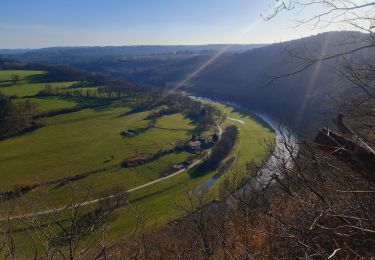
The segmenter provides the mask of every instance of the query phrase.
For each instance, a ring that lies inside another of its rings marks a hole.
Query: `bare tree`
[[[7,208],[5,203],[0,204],[2,211],[0,222],[1,227],[0,238],[0,253],[6,258],[14,258],[33,255],[35,259],[42,257],[48,259],[107,259],[108,253],[113,249],[113,244],[109,243],[107,236],[108,224],[108,219],[112,211],[127,204],[123,191],[119,189],[114,190],[111,197],[104,200],[100,200],[96,203],[91,203],[92,199],[90,188],[85,192],[69,185],[71,197],[70,202],[65,208],[56,208],[54,203],[49,204],[44,200],[42,205],[48,209],[24,215],[17,215],[12,211]],[[27,248],[20,248],[19,243],[23,241],[15,238],[15,234],[21,231],[24,239],[28,239]],[[35,202],[33,208],[36,210],[42,207]],[[48,198],[48,194],[44,197]]]
[[[354,37],[342,44],[346,47],[333,53],[315,55],[307,49],[301,54],[291,51],[291,56],[303,62],[302,66],[298,69],[281,75],[272,75],[270,81],[266,84],[268,85],[279,79],[291,76],[302,72],[319,63],[323,63],[335,59],[342,58],[343,67],[336,69],[341,73],[349,80],[368,94],[373,96],[374,87],[373,82],[370,84],[369,80],[373,81],[374,65],[374,61],[370,60],[359,64],[355,64],[348,62],[348,57],[360,51],[371,50],[375,49],[375,2],[364,0],[350,1],[352,0],[280,0],[276,0],[270,11],[262,16],[265,20],[271,20],[280,13],[284,11],[297,11],[303,14],[308,13],[305,9],[310,10],[314,14],[307,18],[301,19],[296,21],[296,26],[306,26],[310,25],[316,28],[328,28],[333,25],[347,30],[350,29],[367,33],[367,37]]]
[[[20,76],[16,74],[12,74],[14,75],[11,75],[11,80],[14,85],[15,85],[19,82],[20,78]]]
[[[4,259],[15,259],[16,257],[16,244],[13,231],[14,227],[14,223],[11,222],[10,215],[13,211],[13,207],[9,207],[11,206],[5,201],[0,201],[0,206],[1,204],[0,211],[0,253]]]
[[[297,20],[297,25],[305,24],[307,23],[311,24],[315,27],[326,27],[332,25],[337,25],[342,26],[346,29],[351,28],[355,28],[365,32],[368,32],[372,38],[374,37],[375,23],[375,2],[366,0],[291,0],[276,0],[273,6],[267,14],[263,15],[264,19],[269,20],[273,18],[283,11],[290,11],[295,10],[300,11],[303,9],[310,9],[314,10],[313,14],[308,18]]]

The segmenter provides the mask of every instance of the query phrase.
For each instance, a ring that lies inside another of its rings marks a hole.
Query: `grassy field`
[[[162,149],[172,148],[178,140],[186,140],[191,134],[196,125],[182,114],[164,116],[158,120],[155,127],[149,128],[149,122],[146,118],[152,111],[130,113],[132,104],[112,104],[51,117],[44,119],[46,126],[30,133],[0,141],[0,192],[11,190],[16,186],[45,182],[79,174],[92,173],[87,177],[65,185],[57,184],[44,185],[10,202],[16,207],[17,214],[25,213],[45,208],[58,208],[68,204],[73,194],[81,197],[89,191],[91,200],[112,194],[116,190],[126,191],[130,189],[160,178],[171,166],[193,158],[192,154],[185,152],[174,153],[164,156],[159,159],[134,168],[127,169],[120,167],[121,162],[128,157],[143,153],[154,153]],[[194,178],[186,171],[176,176],[127,194],[126,195],[132,205],[116,210],[109,227],[109,237],[115,238],[134,228],[135,216],[141,213],[145,220],[146,228],[156,225],[160,226],[183,215],[175,206],[183,204],[187,193],[198,189],[214,175],[215,170]],[[265,143],[274,140],[274,132],[253,118],[245,111],[240,111],[217,102],[211,102],[229,116],[221,127],[235,124],[239,130],[239,138],[230,156],[236,156],[236,168],[242,172],[250,160],[259,161],[266,156]],[[0,71],[0,91],[13,95],[17,92],[19,97],[34,95],[38,87],[44,88],[44,83],[31,83],[32,77],[45,73],[36,71]],[[85,98],[48,97],[44,98],[31,97],[27,98],[36,103],[40,112],[69,108],[92,101]],[[6,86],[12,74],[21,75],[21,82],[15,86]],[[124,137],[119,133],[129,129],[140,129],[139,135]],[[217,198],[218,187],[222,179],[209,192],[212,199]],[[25,239],[26,234],[22,231],[16,234],[21,240]],[[235,118],[243,120],[243,125],[228,118]],[[26,98],[17,98],[15,102],[23,102]],[[67,87],[73,82],[66,82]],[[231,175],[230,171],[225,175]],[[62,83],[51,83],[57,85]],[[27,244],[25,240],[21,243]]]
[[[218,102],[212,103],[218,107],[227,114],[227,118],[222,127],[229,125],[235,125],[238,127],[240,135],[239,136],[239,140],[232,154],[236,156],[237,160],[237,166],[243,169],[245,168],[247,162],[252,160],[257,161],[263,159],[266,153],[266,144],[274,142],[274,138],[275,138],[273,130],[264,125],[264,123],[258,121],[253,117],[247,111],[243,110],[242,111],[235,108]],[[229,119],[230,118],[239,119],[243,121],[243,124]]]
[[[36,95],[39,91],[43,89],[47,83],[45,83],[38,82],[38,77],[47,73],[42,71],[18,70],[0,70],[0,92],[6,95],[19,97],[32,96]],[[69,82],[53,82],[47,84],[51,85],[53,87],[69,87],[73,85],[77,81],[73,81]],[[19,75],[19,80],[16,85],[12,82],[11,77],[13,75]]]
[[[47,73],[43,71],[23,70],[0,70],[0,87],[3,86],[8,86],[13,85],[11,78],[12,75],[18,75],[20,79],[18,83],[21,84],[30,83],[34,77],[40,76],[45,74]]]
[[[149,123],[145,118],[149,112],[126,115],[132,106],[124,105],[110,105],[94,109],[86,109],[73,113],[52,117],[45,120],[46,126],[31,133],[5,140],[0,142],[0,155],[0,173],[4,181],[0,182],[0,191],[10,190],[17,185],[24,185],[43,182],[92,171],[117,165],[126,158],[141,153],[153,153],[159,150],[172,147],[175,141],[187,138],[194,126],[191,122],[180,114],[166,117],[160,120],[158,127],[151,129],[131,138],[127,138],[120,135],[122,131],[129,129],[147,128]],[[19,96],[29,96],[36,93],[37,88],[43,88],[44,84],[31,82],[35,76],[46,74],[41,71],[0,71],[0,90],[7,94],[19,94]],[[49,97],[37,98],[16,98],[14,102],[21,102],[27,99],[38,104],[38,111],[43,112],[75,107],[77,105],[94,103],[95,100],[77,97]],[[5,86],[14,74],[20,75],[20,82],[16,85]],[[177,125],[181,130],[168,129]],[[72,82],[66,82],[61,85],[69,86]],[[62,83],[49,83],[54,86]]]
[[[8,86],[0,86],[0,92],[1,92],[6,95],[13,96],[21,97],[32,96],[36,95],[39,91],[44,89],[46,83],[28,83],[24,84],[20,84]],[[67,87],[71,86],[75,83],[77,82],[73,81],[71,82],[59,82],[47,83],[51,86],[54,87]]]
[[[57,97],[50,97],[30,98],[19,98],[14,100],[17,102],[23,102],[27,100],[37,104],[37,108],[38,112],[44,112],[62,109],[65,108],[72,108],[76,106],[81,102],[78,98],[69,98],[61,97],[55,96]]]
[[[117,167],[112,169],[106,170],[66,185],[60,185],[56,184],[44,186],[21,197],[13,201],[13,205],[16,205],[18,214],[42,210],[51,205],[56,208],[65,206],[71,201],[71,191],[74,190],[76,196],[83,196],[89,192],[89,198],[94,199],[113,194],[113,190],[120,190],[125,192],[129,189],[149,182],[160,178],[168,170],[171,165],[188,160],[194,156],[186,152],[180,152],[167,155],[158,160],[133,168],[125,168]],[[49,198],[48,204],[44,199],[41,202],[40,198],[45,198]]]
[[[13,99],[14,102],[24,102],[28,100],[36,104],[37,104],[37,109],[36,114],[51,111],[57,111],[62,109],[73,108],[79,106],[89,107],[93,107],[103,103],[104,100],[94,98],[84,97],[79,97],[57,96],[52,96],[48,97],[41,97],[21,98]],[[110,101],[105,101],[105,103],[110,103]]]
[[[111,106],[98,109],[85,109],[78,112],[57,116],[50,118],[46,122],[48,126],[27,134],[5,140],[0,142],[0,151],[8,151],[0,154],[0,170],[3,180],[0,184],[0,191],[8,190],[17,184],[37,183],[86,172],[118,164],[126,158],[141,153],[153,153],[159,150],[173,147],[175,141],[188,137],[193,126],[190,121],[178,114],[169,119],[172,125],[176,124],[187,130],[179,131],[154,128],[130,138],[123,137],[119,134],[126,129],[146,128],[149,122],[144,119],[148,114],[148,112],[139,113],[122,116],[130,108],[118,106]]]
[[[182,211],[178,210],[177,205],[184,205],[186,198],[186,194],[191,191],[200,187],[216,173],[213,171],[202,176],[192,179],[189,174],[183,174],[175,177],[146,189],[139,190],[131,194],[129,198],[134,201],[130,207],[123,210],[117,211],[115,220],[111,224],[111,233],[112,237],[121,236],[122,230],[131,231],[135,223],[137,214],[141,213],[146,220],[146,228],[155,226],[161,226],[183,215]],[[236,145],[230,156],[236,156],[236,164],[231,168],[236,167],[236,171],[243,172],[246,167],[246,163],[252,161],[261,161],[266,155],[266,143],[274,141],[274,132],[262,124],[258,122],[245,111],[239,111],[232,107],[216,102],[211,103],[217,106],[226,113],[228,117],[244,120],[244,124],[233,121],[227,118],[222,127],[234,124],[238,127],[240,135]],[[221,177],[208,196],[212,199],[216,199],[218,195],[218,189],[220,182],[225,178]],[[231,173],[230,169],[227,174]]]

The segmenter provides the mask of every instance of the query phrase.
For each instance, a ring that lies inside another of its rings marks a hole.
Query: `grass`
[[[11,201],[21,212],[29,212],[36,209],[36,201],[41,201],[40,207],[46,206],[46,202],[50,202],[52,208],[68,204],[73,191],[81,196],[89,190],[92,198],[97,198],[114,193],[114,189],[126,190],[157,179],[172,165],[190,159],[191,154],[184,152],[170,154],[154,161],[135,168],[125,169],[118,166],[124,159],[141,153],[154,153],[161,149],[167,149],[173,147],[176,141],[188,139],[196,125],[181,114],[165,116],[158,120],[155,127],[148,129],[149,121],[145,119],[151,111],[130,114],[131,106],[126,104],[113,104],[92,109],[84,109],[77,112],[45,118],[46,126],[30,133],[0,141],[0,191],[12,190],[14,186],[41,182],[103,169],[95,174],[67,185],[47,185],[30,192],[18,199]],[[140,213],[145,218],[146,229],[155,224],[159,227],[183,215],[175,206],[183,204],[187,192],[198,189],[215,174],[214,170],[195,178],[191,178],[189,173],[185,172],[163,181],[127,194],[132,205],[117,210],[110,225],[109,234],[111,238],[115,238],[133,229],[136,215]],[[266,154],[265,143],[274,140],[274,132],[250,116],[244,111],[240,111],[220,103],[212,102],[230,117],[244,120],[244,125],[226,118],[222,126],[237,125],[239,132],[239,137],[236,145],[230,155],[237,158],[235,166],[241,171],[245,170],[247,162],[262,160]],[[32,96],[45,84],[30,83],[30,77],[45,73],[36,71],[0,71],[0,91],[7,91],[7,95]],[[41,112],[71,107],[93,101],[83,98],[63,98],[59,97],[37,98],[29,98],[38,104]],[[119,134],[126,129],[147,129],[132,137],[124,137]],[[21,82],[15,86],[5,86],[11,84],[10,77],[13,73],[21,76]],[[210,191],[211,199],[217,198],[219,185],[223,178]],[[25,245],[26,234],[21,232],[16,235]],[[17,103],[25,99],[16,99]],[[53,83],[54,84],[73,84],[69,83]]]
[[[22,84],[20,83],[16,85],[6,86],[0,86],[0,92],[1,92],[6,95],[12,96],[23,97],[35,96],[39,91],[44,89],[46,83],[30,83]],[[75,83],[77,82],[73,81],[71,82],[59,82],[47,83],[53,87],[69,87]]]
[[[51,96],[49,97],[41,97],[23,98],[19,98],[12,100],[15,102],[23,102],[27,100],[37,104],[37,113],[39,113],[51,111],[55,111],[68,108],[73,108],[79,106],[94,106],[108,104],[110,103],[110,100],[94,98],[82,97],[60,96]]]
[[[0,191],[7,190],[18,184],[37,183],[95,170],[101,168],[119,164],[125,158],[141,153],[153,153],[159,150],[173,147],[175,141],[185,139],[189,136],[189,132],[158,129],[154,128],[130,138],[124,138],[119,134],[126,129],[142,128],[147,127],[148,121],[144,119],[148,114],[148,112],[137,113],[126,116],[120,116],[129,110],[129,107],[117,106],[109,106],[101,109],[85,109],[78,112],[53,117],[46,120],[47,126],[27,134],[1,141],[0,148],[0,163],[0,170],[1,176],[4,181],[0,182]],[[181,115],[174,115],[178,123],[184,128],[189,129],[194,128],[190,121]]]
[[[153,227],[160,227],[177,218],[183,216],[184,212],[177,209],[176,205],[184,205],[187,193],[200,187],[215,174],[215,171],[211,171],[202,176],[192,179],[188,173],[182,174],[144,189],[136,191],[130,195],[129,199],[133,201],[132,205],[122,210],[117,211],[114,220],[110,226],[110,234],[113,239],[133,229],[137,215],[141,214],[145,221],[146,229]],[[237,157],[236,164],[237,170],[241,172],[246,168],[246,163],[252,160],[257,161],[263,159],[266,154],[266,143],[274,140],[274,132],[257,121],[244,111],[238,111],[232,107],[215,102],[213,104],[217,106],[229,116],[227,117],[238,118],[244,121],[244,125],[228,119],[223,123],[223,127],[233,124],[237,125],[240,135],[237,143],[231,154]],[[219,183],[225,178],[221,178],[214,188],[210,193],[211,199],[217,198]]]
[[[13,85],[13,83],[11,80],[11,76],[14,75],[18,75],[20,78],[18,83],[22,84],[27,83],[31,83],[29,82],[33,76],[38,76],[46,74],[47,73],[43,71],[25,70],[0,70],[0,87],[2,86],[6,86]]]
[[[184,205],[186,201],[186,194],[200,187],[216,173],[213,171],[192,180],[188,172],[184,173],[147,187],[128,194],[127,198],[131,201],[131,205],[115,211],[109,226],[108,239],[115,240],[133,231],[138,217],[142,216],[145,222],[145,230],[162,227],[167,223],[183,216],[186,213],[178,209],[177,205]],[[101,173],[82,180],[74,184],[75,189],[81,191],[85,188],[92,186],[97,195],[111,194],[111,189],[119,187],[126,189],[133,187],[160,177],[160,172],[173,162],[186,160],[190,155],[185,153],[168,155],[157,161],[132,169],[122,169]],[[261,160],[265,154],[265,140],[274,138],[273,132],[246,114],[227,106],[216,103],[229,117],[240,118],[245,124],[236,123],[228,119],[224,122],[223,127],[234,123],[239,127],[240,136],[232,154],[238,157],[237,167],[244,167],[249,160]],[[36,190],[24,197],[23,205],[19,204],[23,211],[26,204],[30,205],[39,198],[52,198],[52,205],[54,205],[68,201],[71,196],[72,187],[65,186],[57,188],[51,186],[45,189]],[[162,118],[157,124],[158,127],[169,128],[176,128],[176,126],[183,128],[191,126],[189,122],[183,121],[182,115],[174,115]],[[19,232],[16,239],[22,244],[27,246],[27,233]],[[217,198],[218,185],[207,194],[212,199]],[[175,124],[172,120],[182,120],[186,125]],[[62,212],[61,215],[65,215],[69,212]]]
[[[65,82],[57,82],[45,83],[37,82],[34,80],[40,76],[44,75],[48,72],[41,71],[23,70],[0,70],[0,92],[6,95],[13,96],[21,97],[32,96],[36,95],[40,90],[44,89],[45,85],[48,84],[54,87],[69,87],[73,85],[77,81]],[[20,78],[16,85],[12,83],[11,76],[13,75],[18,75]]]
[[[30,98],[21,98],[15,99],[15,102],[23,102],[27,100],[37,104],[37,108],[38,112],[44,112],[62,109],[65,108],[72,108],[76,106],[80,103],[80,99],[71,98],[67,98],[61,97],[55,96],[57,97],[50,97]]]
[[[263,122],[259,122],[254,118],[246,111],[241,111],[233,107],[229,106],[216,102],[212,103],[218,107],[228,115],[229,117],[242,120],[245,123],[243,124],[231,120],[227,118],[223,126],[224,127],[228,125],[236,125],[239,130],[239,140],[232,154],[237,157],[237,166],[243,169],[245,168],[247,162],[253,160],[258,162],[265,157],[266,151],[266,143],[274,142],[275,138],[274,131],[269,128],[265,126]]]
[[[159,123],[161,128],[153,128],[143,132],[131,138],[122,137],[120,133],[127,129],[147,129],[149,121],[145,119],[149,112],[126,115],[132,107],[125,105],[111,105],[94,109],[86,109],[73,113],[53,117],[45,120],[47,126],[34,132],[0,142],[0,151],[7,151],[0,154],[0,171],[4,181],[0,183],[0,191],[10,190],[17,185],[24,185],[52,180],[105,168],[110,168],[119,164],[123,159],[137,154],[146,152],[153,153],[159,150],[173,147],[175,141],[187,138],[194,126],[191,121],[178,114],[162,118]],[[188,155],[183,153],[166,156],[157,161],[135,169],[118,170],[109,174],[108,183],[118,183],[118,176],[126,177],[127,182],[121,186],[128,188],[160,176],[162,172],[174,162],[184,161]],[[30,84],[30,78],[46,73],[39,71],[0,71],[1,90],[18,89],[20,96],[30,96],[30,90],[22,86],[32,87],[40,83]],[[21,102],[28,99],[38,104],[38,112],[43,112],[90,104],[96,101],[87,98],[69,97],[36,97],[32,98],[17,98],[14,102]],[[9,82],[14,73],[21,77],[18,85],[5,87],[5,83]],[[177,125],[182,128],[177,130],[171,128]],[[93,177],[92,183],[97,180]],[[86,180],[90,182],[91,177]]]
[[[190,192],[201,185],[210,178],[210,175],[201,176],[197,178],[192,179],[186,171],[185,173],[158,183],[148,188],[142,189],[130,194],[129,198],[133,203],[128,207],[117,211],[110,226],[109,234],[114,239],[121,235],[131,231],[134,227],[136,223],[136,216],[142,216],[145,220],[145,226],[146,230],[152,227],[162,227],[167,223],[176,219],[184,215],[184,213],[178,209],[178,206],[183,206],[188,192]]]
[[[191,121],[187,126],[186,122],[186,118],[185,118],[180,114],[173,114],[175,115],[170,115],[164,116],[157,121],[156,126],[157,128],[166,130],[179,131],[191,131],[192,129],[193,124]]]
[[[170,166],[187,160],[195,156],[186,152],[180,152],[178,153],[170,154],[163,157],[158,160],[133,168],[127,168],[127,169],[119,167],[101,172],[80,180],[64,185],[56,185],[58,184],[49,185],[39,188],[13,201],[13,205],[15,205],[20,209],[20,213],[32,212],[39,209],[41,210],[46,207],[46,201],[37,203],[38,198],[49,196],[47,197],[52,201],[48,203],[54,207],[62,207],[68,204],[71,198],[71,190],[75,190],[76,194],[82,196],[88,192],[89,192],[91,199],[94,199],[113,194],[113,190],[121,190],[124,192],[127,190],[160,178],[169,168]]]

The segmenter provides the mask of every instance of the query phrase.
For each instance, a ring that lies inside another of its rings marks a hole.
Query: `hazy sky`
[[[291,12],[279,16],[270,22],[258,21],[261,13],[266,13],[274,0],[0,0],[0,48],[32,48],[54,46],[107,45],[164,44],[196,44],[219,43],[272,43],[297,38],[319,32],[307,26],[296,29],[292,28],[295,17]]]

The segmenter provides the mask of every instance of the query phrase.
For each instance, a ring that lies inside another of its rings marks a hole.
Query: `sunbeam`
[[[182,80],[175,85],[170,91],[174,91],[184,86],[191,80],[199,74],[199,73],[210,65],[220,57],[229,49],[235,44],[229,44],[227,45],[226,45],[219,51],[214,55],[211,57],[203,64],[193,71]],[[258,19],[250,24],[239,36],[236,40],[235,42],[239,42],[261,22],[262,20],[263,19],[259,18]]]
[[[302,105],[299,111],[298,111],[296,115],[297,122],[301,121],[304,114],[305,114],[305,110],[310,99],[312,93],[315,88],[317,77],[319,76],[322,65],[324,65],[323,62],[316,62],[318,63],[314,65],[310,78],[307,83],[307,87],[304,95],[301,101]],[[331,38],[328,34],[327,36],[324,40],[322,45],[320,49],[320,52],[318,57],[324,57],[327,53],[328,47],[331,41]]]

